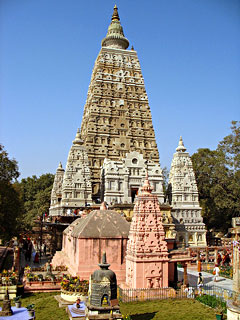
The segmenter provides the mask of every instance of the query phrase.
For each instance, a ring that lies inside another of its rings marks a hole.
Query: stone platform
[[[0,317],[0,319],[9,320],[33,320],[35,319],[35,315],[34,317],[30,317],[27,309],[23,307],[21,308],[11,307],[12,311],[13,311],[13,315],[12,316],[8,316]],[[1,306],[0,309],[1,311]]]
[[[73,303],[69,301],[67,301],[63,299],[62,299],[61,295],[57,295],[53,297],[57,300],[58,304],[59,302],[59,306],[60,308],[67,307],[68,305],[72,305]]]
[[[86,315],[85,311],[86,307],[85,303],[81,302],[80,304],[80,308],[78,308],[77,309],[76,304],[66,306],[66,310],[70,320],[84,320],[86,319]]]

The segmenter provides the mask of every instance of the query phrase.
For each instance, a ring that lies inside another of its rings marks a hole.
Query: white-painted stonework
[[[50,211],[50,215],[66,215],[70,213],[74,210],[83,207],[87,204],[92,204],[92,188],[90,176],[90,170],[88,164],[88,158],[86,150],[80,137],[80,133],[78,129],[77,134],[69,153],[65,173],[60,164],[57,170],[52,191]]]
[[[144,159],[141,153],[134,151],[126,154],[126,157],[121,160],[117,161],[105,159],[101,170],[101,180],[102,200],[106,201],[108,204],[119,203],[133,203],[136,195],[138,194],[138,190],[142,185],[145,180],[146,172],[148,173],[150,183],[153,188],[153,194],[157,195],[160,204],[164,202],[163,187],[163,179],[162,170],[159,164],[152,161]]]
[[[180,138],[179,144],[174,154],[171,166],[169,178],[169,185],[168,189],[169,195],[169,200],[173,210],[171,212],[176,226],[177,238],[181,244],[192,246],[206,246],[206,231],[201,214],[201,208],[199,204],[197,185],[191,159],[189,154],[186,150],[181,137]]]

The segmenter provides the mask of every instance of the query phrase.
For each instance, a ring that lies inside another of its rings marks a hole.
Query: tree
[[[30,228],[34,225],[34,220],[45,212],[47,212],[50,206],[51,192],[54,179],[54,175],[47,173],[49,174],[43,174],[38,179],[35,175],[22,180],[19,185],[21,189],[22,196],[24,203],[24,218],[23,222],[26,228]]]
[[[14,159],[10,160],[8,157],[8,154],[4,149],[3,145],[0,144],[0,181],[2,181],[10,183],[17,179],[19,176],[18,166],[16,160]]]
[[[232,121],[232,125],[231,127],[232,133],[224,138],[218,145],[217,150],[222,153],[223,158],[224,156],[224,161],[225,163],[234,173],[239,172],[240,168],[240,121]]]
[[[192,160],[197,182],[199,194],[200,203],[203,209],[203,217],[208,229],[212,228],[226,232],[229,227],[231,227],[231,219],[236,216],[240,216],[240,169],[239,164],[240,138],[240,134],[239,122],[233,121],[232,124],[232,133],[219,142],[217,149],[213,151],[206,149],[198,149],[197,153],[193,154]]]
[[[3,241],[11,239],[15,235],[17,235],[22,213],[23,213],[23,208],[21,200],[18,191],[15,187],[13,183],[17,178],[19,174],[17,163],[15,159],[9,159],[8,154],[4,149],[5,148],[0,144],[0,237]]]

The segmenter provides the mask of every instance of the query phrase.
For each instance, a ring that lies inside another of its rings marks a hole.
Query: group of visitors
[[[28,237],[27,239],[23,239],[22,242],[23,246],[22,247],[26,262],[34,261],[32,262],[35,264],[39,264],[40,254],[43,253],[44,253],[45,257],[47,253],[47,247],[45,242],[40,249],[39,247],[36,243],[32,242],[30,238]]]

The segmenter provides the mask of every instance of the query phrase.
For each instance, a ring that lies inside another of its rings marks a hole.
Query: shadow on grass
[[[151,313],[147,313],[139,314],[131,315],[131,320],[149,320],[153,319],[156,313],[157,312],[153,312]]]

